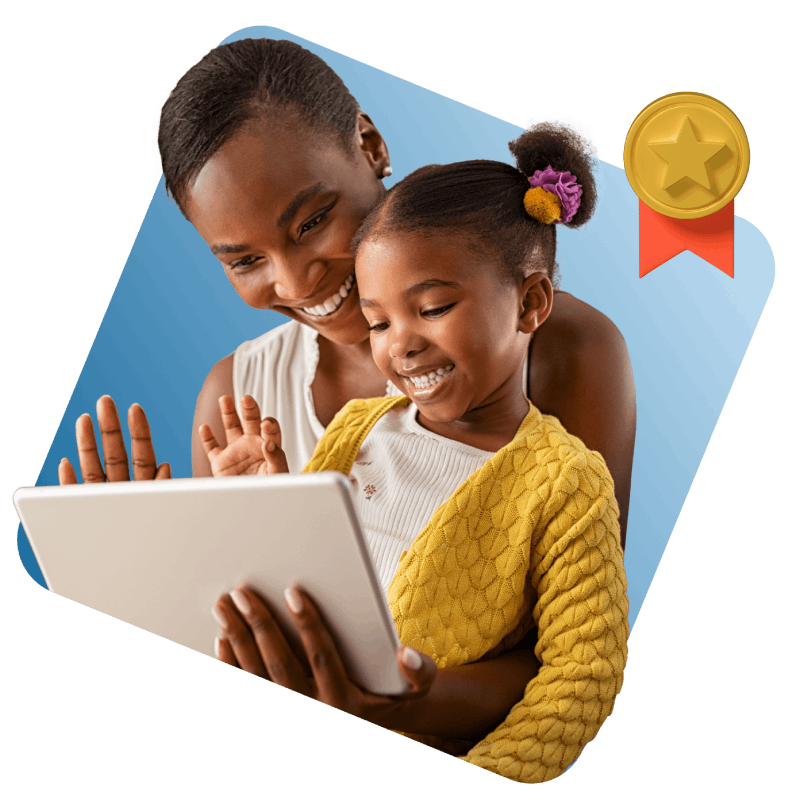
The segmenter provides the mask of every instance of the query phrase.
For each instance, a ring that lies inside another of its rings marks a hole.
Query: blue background
[[[756,228],[740,218],[735,219],[735,276],[734,280],[692,254],[684,252],[642,279],[638,278],[638,202],[621,169],[598,162],[599,206],[592,221],[579,231],[559,230],[558,258],[564,288],[602,311],[616,323],[627,341],[636,382],[638,421],[625,559],[629,588],[631,626],[635,621],[773,283],[775,262],[768,244]],[[190,440],[196,396],[211,366],[242,343],[285,321],[278,313],[252,310],[240,300],[228,282],[218,261],[165,194],[161,179],[36,484],[57,484],[57,465],[64,455],[77,465],[74,424],[79,414],[93,410],[98,396],[110,393],[123,413],[132,402],[141,403],[148,415],[159,461],[170,461],[174,478],[191,475]],[[265,36],[293,39],[319,55],[341,76],[388,142],[394,173],[388,186],[422,164],[482,158],[512,161],[506,146],[522,129],[273,28],[246,28],[226,40]],[[35,581],[45,583],[21,526],[18,545],[22,562]],[[535,100],[529,113],[536,118]]]

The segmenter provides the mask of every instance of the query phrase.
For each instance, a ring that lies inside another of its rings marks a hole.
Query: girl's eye
[[[379,333],[387,330],[389,326],[389,322],[382,322],[369,326],[370,332],[374,332]]]
[[[442,307],[427,310],[422,312],[422,316],[429,318],[436,318],[443,315],[452,308],[454,307],[455,303],[450,304]]]
[[[304,223],[301,227],[299,234],[301,236],[314,228],[322,222],[328,215],[331,209],[327,208],[308,221]]]

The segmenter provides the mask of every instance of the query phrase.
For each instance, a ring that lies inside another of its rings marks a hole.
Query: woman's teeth
[[[326,316],[334,312],[344,301],[349,294],[355,282],[354,274],[351,273],[334,295],[333,295],[324,302],[314,307],[303,309],[306,313],[315,316]]]
[[[426,374],[409,378],[416,389],[421,389],[428,388],[437,384],[448,374],[454,369],[454,364],[449,366],[432,371]]]

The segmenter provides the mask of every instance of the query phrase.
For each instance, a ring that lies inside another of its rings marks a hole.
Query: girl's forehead
[[[372,236],[359,247],[356,258],[356,270],[361,293],[372,290],[394,294],[416,284],[458,284],[462,286],[477,285],[483,287],[500,274],[501,266],[465,235],[455,231],[391,231]]]

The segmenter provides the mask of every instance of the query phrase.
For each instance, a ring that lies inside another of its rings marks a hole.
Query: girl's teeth
[[[334,295],[323,303],[311,308],[305,309],[306,313],[315,316],[325,316],[331,313],[337,309],[348,295],[354,283],[354,275],[351,273],[340,288]]]
[[[422,375],[417,377],[411,377],[410,379],[415,388],[422,389],[438,384],[444,376],[448,374],[453,368],[453,364],[445,368],[438,368],[436,371],[432,371],[426,375]]]

